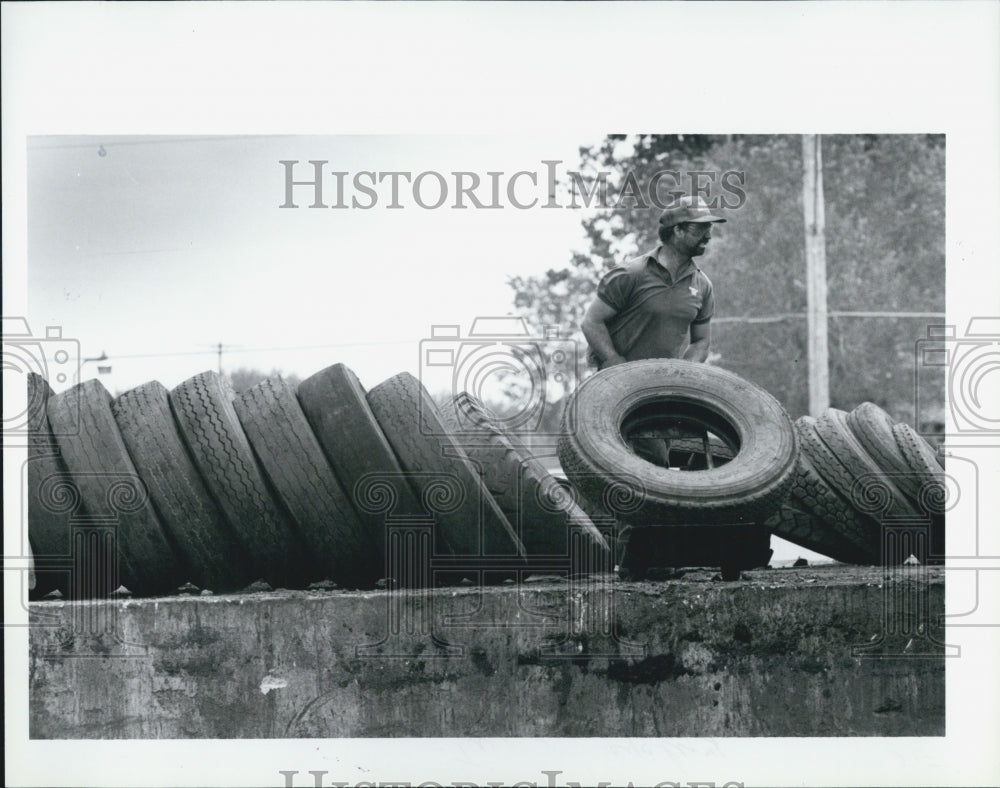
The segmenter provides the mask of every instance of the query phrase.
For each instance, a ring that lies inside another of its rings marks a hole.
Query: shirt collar
[[[646,253],[645,257],[652,260],[669,274],[672,283],[676,283],[692,275],[700,269],[694,264],[693,260],[684,265],[678,264],[674,259],[669,259],[665,261],[661,260],[661,253],[663,248],[662,244]]]

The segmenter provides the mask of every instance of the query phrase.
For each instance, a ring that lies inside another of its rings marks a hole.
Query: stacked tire
[[[944,511],[948,496],[942,469],[933,450],[908,424],[894,422],[883,409],[867,401],[849,412],[829,408],[819,418],[801,417],[793,423],[773,396],[733,374],[713,367],[674,360],[652,360],[622,364],[597,373],[579,388],[567,407],[559,458],[571,482],[582,493],[582,504],[594,517],[600,512],[613,518],[630,538],[618,558],[631,559],[641,568],[720,562],[724,577],[737,577],[740,569],[766,564],[770,553],[761,549],[771,533],[847,564],[897,564],[913,556],[922,562],[940,561],[944,551]],[[644,455],[638,442],[656,435],[667,438],[669,447],[658,458]]]
[[[771,556],[766,520],[779,510],[794,476],[798,455],[796,434],[789,416],[772,395],[729,371],[677,359],[628,362],[600,371],[580,386],[567,406],[559,446],[560,462],[571,482],[579,489],[590,510],[607,512],[629,538],[619,557],[634,576],[660,566],[720,565],[724,579],[736,579],[741,570],[766,565]],[[652,440],[663,445],[659,457],[643,456],[640,444]]]
[[[831,408],[817,418],[801,417],[794,423],[801,450],[787,501],[767,524],[781,537],[844,562],[864,564],[896,564],[913,557],[924,563],[940,562],[944,554],[945,511],[948,496],[943,469],[930,445],[906,423],[897,423],[879,406],[866,401],[849,412]]]
[[[322,580],[348,588],[371,588],[381,583],[431,583],[427,570],[416,571],[406,534],[425,533],[423,557],[442,559],[462,577],[464,566],[473,566],[481,579],[506,577],[535,558],[567,553],[571,533],[586,542],[591,553],[608,556],[610,547],[584,512],[522,445],[504,431],[481,404],[462,394],[463,414],[474,414],[474,429],[460,431],[412,375],[402,373],[366,392],[351,369],[336,363],[295,386],[276,376],[237,395],[223,376],[204,371],[169,390],[153,381],[114,398],[94,379],[55,395],[36,374],[29,377],[30,440],[27,473],[29,538],[36,569],[35,597],[55,591],[72,598],[105,597],[124,586],[133,596],[168,594],[184,586],[223,592],[240,590],[262,579],[269,587],[303,588]],[[496,565],[507,574],[482,572]]]

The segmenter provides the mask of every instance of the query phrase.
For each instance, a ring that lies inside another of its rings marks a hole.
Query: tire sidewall
[[[776,474],[786,479],[795,466],[796,444],[792,423],[779,403],[767,393],[732,373],[692,362],[652,360],[622,364],[597,373],[579,388],[570,419],[566,419],[571,433],[565,437],[579,456],[585,457],[596,473],[610,477],[625,472],[638,475],[645,487],[643,493],[648,501],[687,506],[721,505],[774,484]],[[660,400],[684,401],[712,412],[732,427],[740,443],[739,450],[732,460],[719,468],[687,473],[661,468],[638,457],[630,448],[620,429],[626,417],[638,408]]]

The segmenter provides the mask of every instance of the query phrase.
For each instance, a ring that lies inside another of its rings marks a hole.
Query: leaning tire
[[[865,402],[855,408],[847,415],[846,420],[851,432],[879,468],[891,476],[893,482],[911,503],[918,503],[920,496],[921,478],[912,471],[901,452],[893,433],[894,421],[883,409],[870,402]]]
[[[171,391],[169,399],[178,427],[207,486],[228,520],[249,564],[246,573],[267,580],[272,586],[303,585],[303,556],[301,546],[289,520],[276,504],[255,461],[251,448],[232,404],[233,392],[227,381],[209,370],[186,380]]]
[[[485,486],[464,451],[443,424],[439,410],[420,382],[409,373],[401,373],[381,383],[367,394],[372,411],[414,487],[425,502],[433,504],[436,491],[448,488],[449,494],[440,500],[446,505],[433,507],[435,523],[445,541],[457,555],[486,556],[524,556],[524,547],[501,509]]]
[[[869,564],[873,562],[873,558],[868,552],[861,550],[837,532],[829,522],[793,505],[785,504],[764,523],[774,534],[786,540],[844,563],[855,564]]]
[[[48,416],[74,487],[79,496],[80,511],[71,513],[86,515],[87,550],[91,550],[91,561],[102,567],[97,571],[103,576],[91,578],[97,583],[81,594],[98,596],[113,590],[119,581],[136,595],[164,593],[176,587],[183,575],[183,567],[171,548],[149,499],[147,487],[138,474],[123,441],[111,410],[111,396],[97,379],[87,381],[51,398],[48,403]],[[108,552],[111,545],[107,525],[114,528],[114,553]]]
[[[909,469],[920,482],[920,486],[916,503],[921,514],[925,516],[929,515],[931,521],[930,558],[943,560],[945,552],[945,513],[948,503],[948,492],[944,478],[944,471],[933,448],[911,427],[903,422],[893,426],[893,435]]]
[[[317,578],[328,578],[345,587],[370,587],[378,578],[372,560],[371,544],[362,524],[335,476],[300,406],[293,388],[280,377],[267,379],[244,392],[234,400],[234,407],[250,442],[276,493],[293,517],[299,534],[312,558]]]
[[[593,549],[610,556],[609,545],[586,513],[575,501],[572,491],[565,488],[530,451],[517,436],[510,433],[499,424],[481,402],[463,391],[454,397],[440,412],[446,428],[457,439],[482,476],[484,484],[519,535],[528,556],[552,555],[568,556],[570,552],[569,536],[575,528],[592,543]]]
[[[823,476],[858,508],[880,521],[883,516],[914,516],[916,511],[885,471],[871,458],[854,436],[847,422],[847,414],[843,411],[830,407],[816,421],[816,432],[838,461],[844,472],[830,477]]]
[[[735,374],[701,364],[675,360],[651,360],[626,363],[603,370],[584,382],[567,406],[559,449],[560,461],[569,478],[590,500],[601,500],[602,490],[624,472],[640,479],[642,501],[630,520],[633,524],[762,523],[780,506],[791,480],[797,451],[794,429],[784,409],[771,395]],[[724,465],[708,470],[683,472],[659,467],[640,458],[629,448],[626,438],[630,431],[679,419],[704,426],[738,450],[735,457]]]
[[[893,424],[892,433],[894,438],[908,468],[925,480],[939,481],[944,470],[934,450],[923,437],[907,424],[903,423]]]
[[[397,459],[369,407],[364,389],[352,370],[342,364],[335,364],[311,376],[298,385],[298,400],[337,478],[359,516],[372,545],[375,572],[381,577],[393,577],[399,572],[387,551],[386,531],[388,520],[422,519],[424,513]]]
[[[794,423],[801,450],[787,503],[812,515],[827,526],[832,535],[828,547],[845,556],[843,560],[830,553],[824,553],[836,559],[856,563],[874,563],[878,561],[879,529],[876,521],[855,509],[850,500],[833,488],[818,468],[827,468],[827,475],[840,471],[835,458],[816,433],[816,420],[811,417],[802,417]]]
[[[35,570],[36,583],[31,596],[38,597],[55,590],[68,595],[70,587],[70,562],[72,558],[71,531],[69,521],[70,512],[66,511],[62,501],[63,493],[70,491],[61,483],[69,477],[51,430],[46,410],[52,392],[46,380],[35,373],[29,373],[26,417],[28,429],[28,459],[26,467],[28,532]]]
[[[186,448],[171,411],[168,392],[162,384],[153,380],[120,395],[112,405],[112,412],[137,472],[144,482],[165,530],[170,536],[189,572],[184,579],[200,587],[220,591],[234,591],[256,579],[248,573],[248,562],[237,542],[230,526],[212,498]]]

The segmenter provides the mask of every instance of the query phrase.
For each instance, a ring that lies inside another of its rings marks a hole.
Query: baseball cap
[[[701,197],[683,196],[678,200],[676,205],[663,211],[659,218],[659,223],[667,227],[687,222],[707,223],[712,222],[726,222],[726,219],[713,214],[705,200]]]

